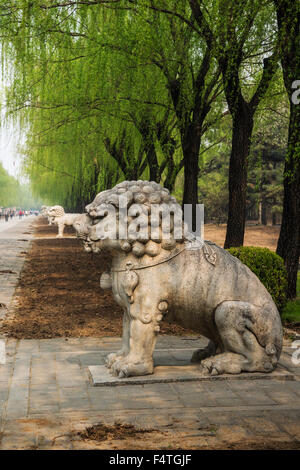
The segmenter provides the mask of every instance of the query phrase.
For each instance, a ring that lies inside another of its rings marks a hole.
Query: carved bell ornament
[[[105,290],[113,288],[112,287],[112,281],[111,274],[108,272],[103,272],[100,278],[100,287]]]
[[[133,293],[139,282],[139,277],[135,271],[131,269],[133,267],[132,266],[131,262],[127,262],[129,263],[126,263],[127,270],[124,274],[124,278],[123,285],[125,292],[128,297],[131,304],[134,302]]]

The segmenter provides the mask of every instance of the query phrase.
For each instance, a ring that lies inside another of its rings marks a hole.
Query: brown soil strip
[[[246,225],[244,246],[252,246],[268,248],[273,251],[276,251],[278,236],[279,238],[280,226],[268,226]],[[204,231],[204,237],[206,240],[210,240],[223,247],[225,239],[226,233],[226,225],[222,225],[218,226],[213,224],[205,224]]]
[[[179,450],[191,449],[212,450],[300,450],[300,441],[275,440],[271,438],[249,439],[240,440],[237,434],[236,441],[232,442],[223,441],[216,435],[212,432],[190,435],[185,435],[175,429],[170,433],[168,430],[163,431],[151,429],[143,429],[137,428],[130,424],[123,424],[117,423],[113,425],[100,424],[88,427],[84,431],[78,432],[71,432],[69,436],[73,442],[74,448],[78,447],[76,441],[92,442],[95,449],[134,449]]]
[[[99,442],[107,440],[123,440],[129,438],[137,438],[140,434],[151,433],[155,430],[137,428],[131,424],[127,424],[115,423],[114,425],[110,425],[100,424],[89,427],[84,430],[84,431],[77,434],[80,438],[85,439],[94,440]]]

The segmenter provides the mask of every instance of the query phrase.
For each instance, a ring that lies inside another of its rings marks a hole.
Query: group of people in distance
[[[38,215],[40,211],[31,209],[25,210],[21,208],[4,208],[0,207],[0,222],[6,222],[13,219],[15,217],[19,217],[19,219],[21,219],[25,216],[33,215]]]

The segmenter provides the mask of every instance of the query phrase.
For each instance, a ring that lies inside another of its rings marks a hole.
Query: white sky
[[[20,142],[24,142],[24,134],[22,137],[19,124],[7,123],[4,122],[6,113],[5,100],[5,89],[9,84],[9,80],[6,74],[3,78],[1,66],[0,68],[0,103],[1,107],[0,118],[0,160],[4,167],[11,175],[20,179],[21,175],[21,157],[18,151],[18,146]]]
[[[12,175],[19,178],[21,175],[21,157],[18,151],[18,147],[20,142],[24,142],[24,134],[23,137],[18,123],[12,123],[4,122],[5,118],[5,112],[6,112],[4,100],[4,92],[0,90],[1,103],[0,124],[0,160],[6,170]]]
[[[15,129],[12,125],[8,127],[1,126],[0,131],[0,159],[3,166],[10,174],[16,177],[20,177],[20,159],[17,147],[18,147],[19,137],[20,132],[19,129]]]

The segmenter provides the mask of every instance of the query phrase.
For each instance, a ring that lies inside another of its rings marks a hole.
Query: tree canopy
[[[292,99],[293,83],[300,78],[299,57],[299,3],[288,0],[86,0],[51,1],[0,0],[1,11],[0,22],[3,76],[8,84],[6,98],[9,119],[19,119],[26,135],[26,142],[22,149],[24,170],[30,179],[34,192],[50,201],[64,205],[69,210],[81,210],[100,190],[105,189],[124,179],[148,179],[163,183],[186,203],[208,202],[208,213],[227,223],[226,247],[243,245],[246,217],[259,213],[263,221],[264,207],[270,206],[271,214],[286,214],[287,173],[296,174],[299,143],[296,106],[289,109],[288,101]],[[290,123],[289,138],[280,118],[282,113]],[[274,144],[283,127],[284,142]],[[298,201],[293,211],[293,218],[299,218]],[[280,251],[285,259],[290,250],[286,247]],[[285,154],[290,162],[283,172]],[[275,155],[280,155],[280,163],[274,161]],[[282,179],[286,187],[283,200]]]

